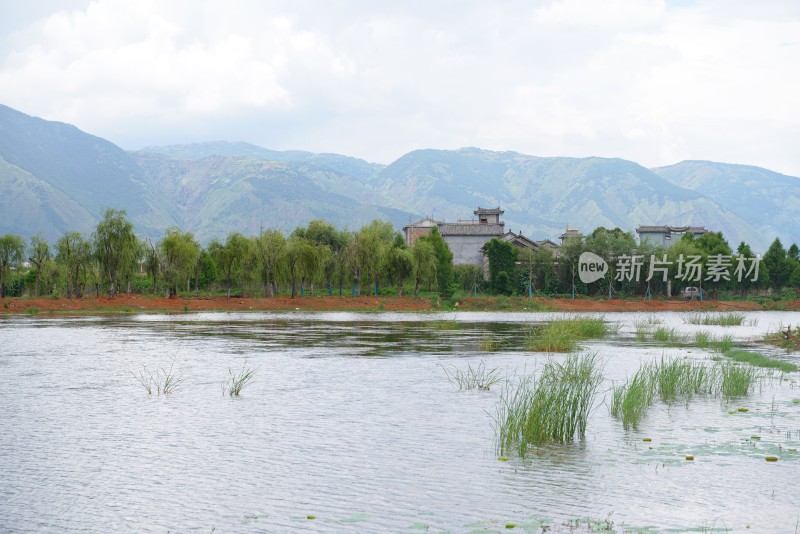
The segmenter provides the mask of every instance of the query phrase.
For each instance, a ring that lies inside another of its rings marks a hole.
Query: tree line
[[[88,294],[113,296],[122,292],[163,294],[167,297],[185,293],[223,289],[229,298],[235,292],[258,292],[271,297],[284,292],[293,297],[321,291],[358,296],[364,292],[375,294],[391,289],[400,296],[409,289],[416,296],[422,289],[449,295],[453,281],[452,254],[437,230],[408,246],[390,222],[376,220],[356,231],[341,230],[322,220],[312,220],[306,227],[298,227],[287,237],[280,231],[267,229],[252,237],[233,231],[222,241],[214,239],[203,248],[193,234],[172,226],[159,241],[138,238],[124,210],[108,209],[90,236],[68,231],[52,246],[39,235],[32,237],[28,245],[20,236],[9,234],[0,237],[0,297],[29,295],[79,297]]]
[[[323,220],[314,220],[286,235],[278,230],[266,229],[250,237],[234,231],[223,240],[213,240],[203,248],[192,233],[171,227],[160,240],[138,239],[125,211],[108,209],[90,236],[68,231],[52,245],[37,234],[27,243],[19,236],[8,234],[0,237],[0,296],[46,296],[74,298],[88,294],[149,293],[169,296],[202,291],[224,291],[228,298],[234,294],[288,295],[293,298],[319,292],[339,295],[427,293],[448,297],[461,290],[462,294],[545,295],[676,295],[683,287],[700,285],[707,291],[739,292],[743,296],[753,289],[800,288],[800,252],[794,243],[786,250],[777,238],[760,261],[757,279],[735,280],[735,265],[726,266],[727,279],[710,281],[681,279],[681,257],[697,256],[704,273],[718,257],[754,257],[750,247],[742,242],[734,252],[721,233],[707,233],[697,238],[687,233],[668,247],[657,247],[647,242],[638,244],[631,232],[600,227],[585,237],[570,237],[558,248],[520,249],[501,239],[492,239],[483,247],[488,261],[488,281],[481,266],[453,264],[453,255],[436,228],[409,247],[390,222],[376,220],[355,231],[338,229]],[[608,275],[587,285],[576,276],[581,253],[590,251],[608,262]],[[638,258],[641,277],[619,276],[623,259]],[[659,275],[646,280],[653,261],[660,265]]]

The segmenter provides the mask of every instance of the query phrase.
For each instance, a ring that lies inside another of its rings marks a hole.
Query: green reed
[[[682,318],[685,324],[701,325],[708,326],[740,326],[745,324],[746,319],[745,314],[738,312],[714,313],[708,313],[699,312],[682,315]],[[751,320],[750,325],[755,326],[754,322]]]
[[[588,339],[598,339],[605,336],[609,329],[602,317],[571,317],[551,321],[539,326],[534,326],[528,334],[527,345],[530,350],[546,352],[573,352],[577,347],[579,342]]]
[[[250,383],[254,379],[255,370],[247,367],[246,361],[239,371],[234,371],[228,367],[229,375],[228,379],[222,382],[222,392],[223,396],[227,393],[230,397],[239,396],[243,388]]]
[[[522,377],[516,385],[509,385],[503,392],[497,406],[495,420],[497,449],[499,454],[505,454],[516,448],[520,456],[524,456],[528,448],[548,442],[564,443],[584,437],[589,416],[599,385],[603,381],[597,354],[570,354],[563,362],[548,361],[539,376],[531,375]]]
[[[466,369],[460,369],[453,365],[451,370],[444,366],[442,367],[449,381],[458,387],[459,390],[471,390],[476,389],[482,391],[488,391],[493,386],[503,381],[498,368],[487,369],[484,361],[480,361],[478,365],[473,367],[469,362]]]

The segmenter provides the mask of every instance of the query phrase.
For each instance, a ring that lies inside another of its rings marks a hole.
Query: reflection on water
[[[463,368],[483,362],[510,375],[539,370],[548,356],[522,351],[530,323],[547,319],[547,314],[207,314],[61,319],[17,317],[0,321],[0,467],[0,526],[9,532],[171,532],[328,531],[398,531],[427,528],[438,531],[504,531],[507,521],[532,529],[544,521],[556,525],[574,518],[610,519],[617,529],[651,526],[657,531],[726,527],[732,532],[794,532],[800,501],[794,488],[800,468],[800,393],[796,374],[766,380],[757,394],[728,405],[715,398],[699,398],[688,406],[655,404],[638,432],[624,431],[602,401],[612,383],[624,381],[641,363],[665,356],[709,360],[712,355],[699,349],[644,347],[630,342],[635,313],[606,316],[622,324],[617,338],[587,344],[603,361],[606,380],[583,442],[541,448],[525,458],[499,462],[494,454],[492,420],[499,392],[459,391],[449,383],[441,365]],[[171,364],[188,380],[171,396],[148,396],[130,372]],[[724,330],[743,342],[781,324],[800,324],[800,315],[759,314],[758,325]],[[222,396],[220,382],[245,363],[256,370],[255,380],[238,399]],[[677,314],[661,314],[659,320],[692,333]],[[483,353],[488,338],[499,350]],[[769,453],[781,457],[775,464],[763,461]]]

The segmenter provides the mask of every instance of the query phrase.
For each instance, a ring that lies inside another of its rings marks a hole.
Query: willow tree
[[[425,282],[432,283],[436,280],[437,259],[433,245],[428,241],[418,238],[413,247],[411,247],[412,273],[415,282],[414,293],[414,297],[418,296],[420,285]]]
[[[127,218],[125,210],[107,209],[102,220],[98,224],[93,237],[94,252],[100,266],[101,279],[108,283],[108,294],[111,298],[118,292],[120,280],[132,272],[135,268],[139,244],[133,230],[133,226]]]
[[[41,273],[46,264],[52,257],[49,245],[45,239],[39,233],[31,238],[31,241],[29,251],[30,254],[28,260],[34,266],[36,271],[35,282],[35,296],[38,297],[40,292],[40,287]]]
[[[161,270],[167,284],[167,297],[177,295],[179,286],[185,283],[187,291],[189,291],[191,277],[196,267],[200,254],[200,247],[191,232],[181,232],[177,227],[170,227],[159,245]]]
[[[388,263],[390,272],[397,284],[397,296],[403,296],[404,284],[406,280],[413,272],[413,259],[411,250],[404,246],[395,246],[389,250],[388,257]]]
[[[227,286],[227,298],[230,298],[233,279],[236,276],[240,275],[246,263],[251,251],[251,241],[238,232],[235,232],[228,235],[226,242],[222,244],[215,240],[208,247],[209,252],[212,256],[221,270],[225,278]]]
[[[0,237],[0,298],[5,297],[8,280],[12,268],[19,268],[24,260],[25,248],[25,244],[22,238],[16,235],[10,233]]]
[[[56,263],[61,266],[66,274],[66,286],[67,298],[77,297],[81,296],[83,287],[82,280],[86,278],[86,274],[90,268],[90,265],[93,261],[91,249],[91,244],[83,238],[82,234],[75,232],[68,232],[57,241],[56,246]]]
[[[286,245],[286,240],[281,232],[274,230],[264,230],[254,240],[254,249],[263,283],[265,293],[270,297],[274,297],[277,289],[277,280],[285,261]]]

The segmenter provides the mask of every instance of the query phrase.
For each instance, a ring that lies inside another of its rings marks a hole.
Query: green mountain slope
[[[202,240],[225,237],[229,232],[239,231],[248,235],[258,233],[261,228],[272,228],[289,231],[315,218],[322,218],[342,228],[356,229],[376,218],[389,220],[399,227],[412,215],[399,209],[367,204],[374,194],[362,186],[355,187],[350,176],[315,167],[311,164],[285,163],[249,157],[230,157],[212,156],[197,160],[176,160],[152,154],[137,154],[137,162],[143,170],[145,179],[165,197],[172,199],[185,228],[190,229]]]
[[[673,165],[652,169],[656,174],[677,185],[711,197],[720,205],[735,212],[757,228],[768,240],[778,236],[786,243],[800,242],[800,221],[797,216],[800,211],[800,178],[785,175],[754,166],[739,165],[702,161],[684,161]]]
[[[759,243],[764,239],[753,226],[733,212],[722,208],[700,193],[679,187],[636,163],[618,159],[590,158],[539,158],[511,152],[493,152],[470,148],[456,151],[419,150],[402,157],[381,172],[380,193],[395,206],[402,205],[417,212],[431,214],[438,219],[466,218],[476,206],[501,206],[505,211],[506,228],[517,230],[536,238],[554,238],[562,233],[567,224],[588,232],[598,226],[618,227],[632,231],[640,225],[660,224],[683,225],[692,224],[723,232],[733,240],[743,239],[751,243]]]
[[[146,188],[141,179],[141,170],[127,153],[112,143],[84,132],[71,125],[48,121],[23,114],[0,104],[0,156],[8,163],[26,171],[62,194],[97,219],[106,208],[125,209],[141,232],[153,233],[175,222],[170,215],[168,205]],[[52,233],[53,229],[30,227],[26,234],[40,230],[47,234]],[[57,213],[63,207],[51,205],[50,209]]]
[[[49,242],[54,242],[67,231],[91,232],[96,224],[95,218],[86,209],[63,192],[28,172],[0,158],[0,182],[2,189],[0,196],[0,217],[2,221],[0,232],[4,233],[9,232],[27,237],[40,231]],[[31,229],[37,230],[31,234]]]

